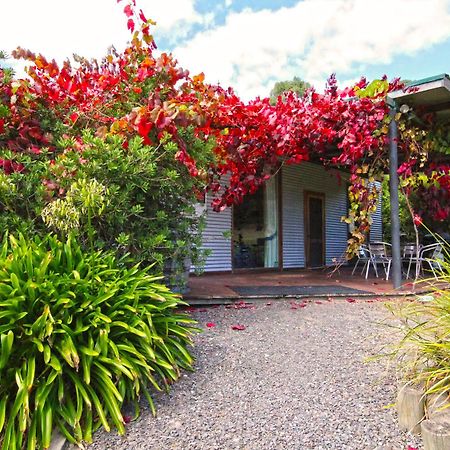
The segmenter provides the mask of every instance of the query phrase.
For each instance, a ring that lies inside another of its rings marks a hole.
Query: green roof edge
[[[418,80],[412,82],[407,84],[406,87],[410,87],[419,86],[423,84],[430,83],[435,81],[442,80],[446,78],[450,80],[449,74],[443,73],[441,74],[432,76]]]

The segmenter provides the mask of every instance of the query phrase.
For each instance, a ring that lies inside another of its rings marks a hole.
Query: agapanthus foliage
[[[157,166],[161,157],[166,161],[171,176],[189,175],[193,181],[184,183],[187,188],[179,198],[187,200],[187,192],[198,195],[205,185],[216,194],[213,205],[217,211],[243,200],[246,194],[254,192],[284,164],[298,164],[304,161],[316,161],[328,168],[344,169],[348,172],[350,209],[347,221],[355,224],[353,236],[349,242],[349,255],[356,250],[368,231],[379,194],[373,182],[382,179],[388,166],[388,143],[389,110],[386,100],[387,93],[404,87],[398,79],[389,82],[384,78],[369,83],[364,79],[351,88],[339,89],[335,78],[331,76],[323,94],[310,88],[302,98],[289,93],[272,105],[267,98],[245,102],[232,90],[205,83],[203,74],[192,76],[180,67],[172,55],[158,53],[150,31],[154,23],[147,19],[133,0],[123,6],[127,24],[131,34],[130,45],[121,53],[113,49],[102,61],[90,61],[78,56],[74,64],[67,61],[60,67],[56,62],[22,49],[16,51],[15,56],[29,60],[31,81],[7,79],[3,73],[0,79],[0,145],[13,152],[3,158],[1,162],[6,175],[28,170],[33,161],[56,161],[58,170],[48,169],[41,189],[49,200],[64,196],[71,177],[76,177],[85,163],[84,150],[93,144],[83,141],[83,130],[88,129],[98,138],[107,142],[118,138],[125,153],[133,139],[140,137],[142,145],[153,149]],[[441,145],[436,135],[430,139],[430,128],[408,124],[406,118],[398,117],[400,124],[401,174],[405,191],[436,197],[450,193],[446,165],[430,166],[428,155]],[[436,199],[429,212],[435,219],[446,219],[450,212]],[[74,156],[79,158],[77,168],[73,164]],[[83,176],[94,174],[89,169]],[[171,198],[178,196],[173,190]],[[25,160],[17,155],[28,156]]]

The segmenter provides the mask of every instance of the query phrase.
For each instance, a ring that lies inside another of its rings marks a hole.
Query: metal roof
[[[387,97],[394,101],[397,106],[407,105],[413,109],[420,108],[426,111],[436,113],[438,120],[445,120],[450,118],[450,78],[448,74],[441,74],[415,81],[407,85],[406,89],[392,92]]]

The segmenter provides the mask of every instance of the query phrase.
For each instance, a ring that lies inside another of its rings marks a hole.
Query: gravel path
[[[205,332],[196,337],[197,372],[183,375],[170,394],[157,397],[158,418],[153,418],[147,410],[136,422],[128,425],[127,436],[121,437],[100,431],[96,434],[93,449],[135,450],[148,449],[252,449],[337,449],[341,450],[394,449],[421,448],[415,438],[397,430],[394,408],[384,408],[395,400],[394,379],[387,377],[383,363],[363,363],[365,358],[376,353],[382,344],[389,340],[386,328],[373,324],[386,315],[382,303],[336,301],[313,302],[302,308],[292,309],[290,302],[260,303],[249,309],[212,308],[196,310],[193,314]],[[232,330],[231,326],[239,324],[247,327],[240,331]],[[212,322],[216,325],[211,329],[205,325]]]

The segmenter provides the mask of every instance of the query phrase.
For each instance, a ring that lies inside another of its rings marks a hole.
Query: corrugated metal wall
[[[223,234],[226,233],[231,234],[232,220],[232,208],[227,208],[223,211],[219,213],[212,210],[211,203],[212,199],[209,193],[206,197],[207,216],[206,217],[206,226],[203,235],[203,248],[212,251],[206,260],[205,271],[225,271],[232,270],[231,237]]]
[[[300,184],[300,177],[303,176],[303,169],[299,166],[289,166],[282,169],[282,225],[283,247],[283,267],[287,268],[304,267],[305,263],[304,240],[303,199],[303,193]]]
[[[378,199],[377,209],[375,213],[372,217],[373,221],[370,232],[370,239],[373,243],[373,241],[382,241],[383,237],[382,228],[382,202],[381,183],[375,182],[376,185],[380,192]]]
[[[325,213],[326,265],[333,265],[333,258],[339,258],[345,253],[347,237],[347,224],[341,221],[341,217],[347,214],[347,188],[344,180],[340,183],[335,174],[324,170],[321,166],[309,163],[303,163],[297,166],[288,166],[283,168],[282,177],[283,204],[282,209],[283,213],[283,268],[305,267],[304,230],[304,191],[311,191],[325,194]]]

